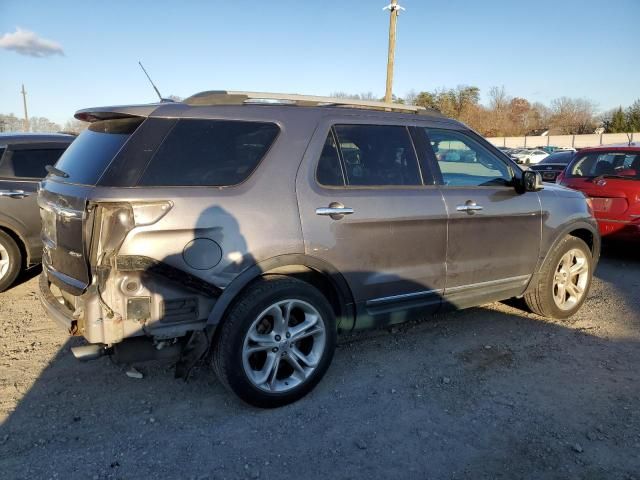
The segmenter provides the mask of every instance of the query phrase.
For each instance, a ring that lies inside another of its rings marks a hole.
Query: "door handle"
[[[31,194],[21,190],[0,190],[0,197],[6,197],[18,199],[27,197]]]
[[[463,205],[458,205],[455,209],[459,212],[466,212],[470,214],[474,213],[472,212],[483,210],[483,206],[478,205],[473,201],[469,200]]]
[[[349,215],[355,213],[353,208],[346,207],[340,203],[336,202],[332,202],[328,207],[322,207],[316,208],[316,215],[325,216],[330,216],[332,219],[337,220],[343,218],[344,215]]]

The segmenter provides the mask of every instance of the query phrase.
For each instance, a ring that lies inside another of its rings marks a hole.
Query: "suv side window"
[[[0,177],[20,178],[31,179],[43,179],[47,174],[45,166],[55,164],[64,152],[66,148],[39,148],[37,149],[23,149],[13,150],[9,149],[0,165]]]
[[[178,121],[159,148],[151,160],[138,185],[145,186],[230,186],[239,184],[248,178],[268,151],[279,132],[278,126],[271,123],[213,120],[183,119]]]
[[[344,186],[345,183],[338,150],[332,130],[330,131],[325,142],[317,167],[316,174],[316,178],[319,184],[326,186]]]
[[[402,126],[366,125],[336,125],[335,129],[346,175],[347,184],[353,186],[399,186],[422,185],[418,163],[412,142],[407,128]]]
[[[441,129],[425,128],[445,185],[450,186],[503,186],[510,185],[512,180],[511,171],[505,163],[469,135],[459,131]]]

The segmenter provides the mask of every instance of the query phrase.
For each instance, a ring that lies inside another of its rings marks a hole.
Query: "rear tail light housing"
[[[594,216],[593,201],[590,197],[586,197],[586,202],[588,209],[589,212],[591,216]]]
[[[98,266],[107,264],[110,258],[117,254],[128,233],[134,228],[151,225],[161,220],[171,209],[174,205],[169,201],[157,201],[153,202],[97,202],[91,206],[95,213],[94,220],[94,230],[92,246],[92,262]]]

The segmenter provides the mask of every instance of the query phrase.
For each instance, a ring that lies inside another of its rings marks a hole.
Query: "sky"
[[[62,124],[78,109],[103,105],[155,102],[155,94],[136,62],[141,59],[163,95],[187,96],[203,90],[243,90],[326,95],[337,91],[384,96],[389,18],[383,8],[390,0],[244,0],[172,1],[150,0],[68,1],[0,0],[0,113],[22,115],[21,84],[25,83],[30,116],[43,116]],[[507,0],[399,0],[403,8],[398,24],[394,94],[404,96],[407,92],[474,84],[485,95],[492,86],[504,86],[509,94],[545,103],[562,96],[590,98],[602,112],[621,105],[625,107],[640,97],[640,60],[637,55],[640,36],[640,0],[539,0],[535,2]]]

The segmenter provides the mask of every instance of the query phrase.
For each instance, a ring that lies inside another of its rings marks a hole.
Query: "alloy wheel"
[[[0,279],[4,278],[9,270],[11,264],[9,254],[7,249],[0,243]]]
[[[586,256],[582,250],[578,249],[571,249],[561,257],[555,272],[553,280],[553,298],[556,306],[562,310],[569,310],[575,307],[582,299],[585,293],[589,279],[589,263]]]
[[[318,366],[324,352],[326,340],[326,331],[324,322],[318,310],[309,303],[295,299],[287,299],[273,304],[264,310],[251,325],[245,337],[242,352],[243,368],[250,382],[256,387],[267,392],[280,393],[289,391],[305,382]]]

